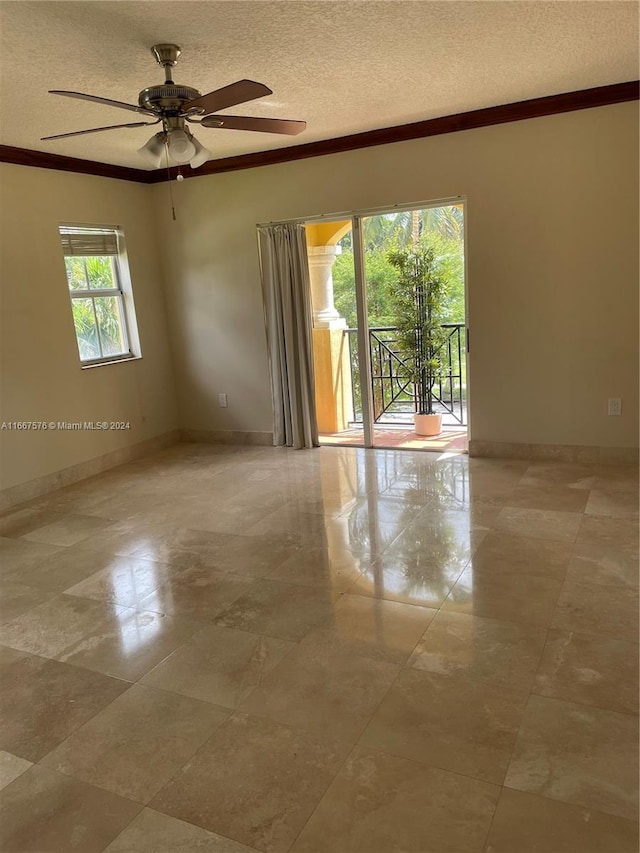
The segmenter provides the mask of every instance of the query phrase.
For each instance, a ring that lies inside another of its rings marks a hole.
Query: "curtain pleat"
[[[284,445],[298,449],[319,446],[315,407],[312,338],[312,312],[306,243],[304,227],[296,223],[259,228],[259,241],[261,270],[274,416],[274,445]]]

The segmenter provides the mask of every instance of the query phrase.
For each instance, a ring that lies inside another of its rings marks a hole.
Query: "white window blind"
[[[118,245],[117,232],[112,229],[72,228],[60,227],[60,234],[64,255],[68,257],[75,256],[114,256],[118,254]]]

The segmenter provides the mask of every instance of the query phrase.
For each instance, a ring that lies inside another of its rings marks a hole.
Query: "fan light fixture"
[[[154,167],[159,168],[162,164],[162,159],[166,146],[169,156],[174,163],[181,165],[188,163],[194,169],[198,168],[210,158],[211,152],[202,146],[196,138],[187,130],[176,128],[160,132],[151,137],[145,145],[138,149],[138,153]]]
[[[198,168],[206,162],[211,157],[211,152],[199,143],[197,139],[192,135],[191,140],[195,148],[195,155],[190,161],[190,166],[194,169]]]
[[[173,161],[179,164],[186,164],[195,156],[196,150],[185,130],[177,129],[173,129],[169,131],[168,140],[168,149],[169,155]]]
[[[138,153],[145,159],[155,168],[161,167],[162,158],[165,148],[165,132],[159,132],[150,138],[145,145],[138,149]]]

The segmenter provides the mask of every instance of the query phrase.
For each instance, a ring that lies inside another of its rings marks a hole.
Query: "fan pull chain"
[[[176,221],[176,217],[173,194],[172,190],[172,186],[169,163],[168,140],[165,140],[165,147],[166,161],[167,175],[172,213],[172,217],[173,221]]]

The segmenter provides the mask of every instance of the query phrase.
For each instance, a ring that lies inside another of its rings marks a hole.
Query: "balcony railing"
[[[417,409],[413,383],[407,378],[408,368],[398,346],[398,330],[394,327],[370,327],[368,336],[372,372],[371,387],[375,423],[398,424],[410,424]],[[449,332],[441,349],[442,369],[440,378],[434,388],[435,410],[443,414],[443,421],[459,425],[466,425],[466,392],[465,323],[448,323],[441,327]],[[352,379],[353,405],[356,423],[362,422],[362,411],[359,374],[357,328],[347,328],[344,332],[348,340]]]

